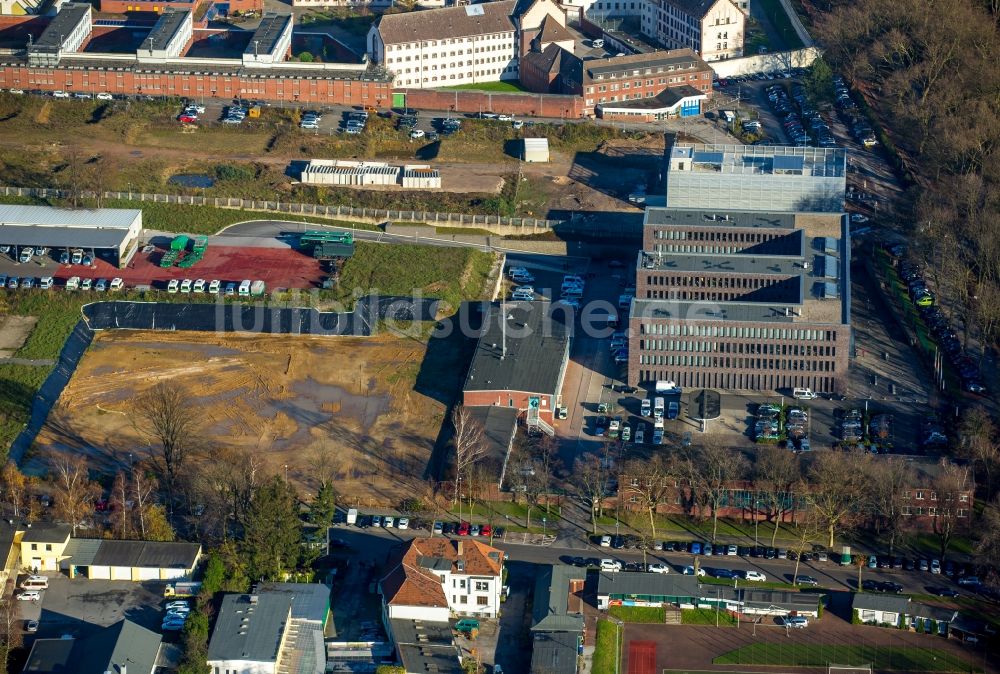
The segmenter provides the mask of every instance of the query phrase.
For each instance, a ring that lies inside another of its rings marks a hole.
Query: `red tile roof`
[[[501,576],[503,552],[486,544],[472,540],[453,540],[442,538],[414,539],[407,543],[389,566],[389,571],[381,580],[382,593],[387,603],[393,605],[439,607],[448,605],[441,581],[430,569],[462,575]]]

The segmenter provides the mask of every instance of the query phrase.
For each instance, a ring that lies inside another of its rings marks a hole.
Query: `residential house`
[[[895,627],[908,624],[907,619],[911,609],[909,597],[904,595],[888,594],[854,593],[852,603],[852,612],[860,622],[868,624],[887,625]]]
[[[399,552],[388,566],[388,571],[379,582],[379,590],[383,598],[383,621],[388,629],[392,619],[417,619],[429,622],[445,622],[453,615],[479,616],[492,618],[498,616],[502,586],[503,552],[484,543],[473,540],[452,540],[441,538],[418,538],[403,544]]]
[[[564,565],[545,566],[536,577],[533,602],[531,635],[532,647],[531,674],[576,674],[578,656],[584,640],[583,593],[586,577],[586,570]]]
[[[66,558],[65,551],[70,541],[72,529],[71,525],[38,522],[26,525],[20,543],[21,550],[20,554],[22,567],[35,571],[59,571],[61,562]]]
[[[89,636],[81,638],[36,639],[33,644],[23,670],[24,674],[64,674],[68,672],[94,673],[139,674],[152,674],[155,669],[161,643],[161,635],[138,625],[130,620],[124,619]]]
[[[959,618],[958,610],[941,606],[912,602],[909,609],[909,616],[912,627],[929,634],[948,635],[951,627]]]

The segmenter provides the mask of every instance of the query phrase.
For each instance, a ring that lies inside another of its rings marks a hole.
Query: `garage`
[[[138,567],[138,580],[142,581],[149,580],[160,580],[160,569],[155,567]]]
[[[107,540],[101,539],[71,539],[66,549],[67,558],[63,565],[71,577],[83,577],[95,579],[133,581],[145,581],[190,578],[201,554],[201,547],[198,543]]]
[[[111,572],[110,567],[104,566],[93,566],[73,565],[76,570],[74,576],[84,576],[92,579],[107,580],[111,580]]]
[[[59,261],[64,253],[72,259],[101,258],[120,268],[125,267],[137,250],[142,228],[142,211],[135,209],[69,209],[44,206],[12,205],[0,205],[0,248],[15,259],[29,260],[40,252]]]
[[[131,580],[132,578],[131,567],[119,567],[115,566],[110,568],[111,580]]]

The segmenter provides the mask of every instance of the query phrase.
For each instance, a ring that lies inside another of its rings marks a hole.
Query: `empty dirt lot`
[[[383,334],[367,338],[327,338],[193,333],[118,331],[98,334],[73,376],[38,439],[32,461],[41,465],[53,452],[84,451],[92,455],[94,468],[112,468],[127,463],[129,451],[142,455],[149,442],[138,427],[134,399],[159,381],[173,381],[190,394],[192,415],[198,415],[205,457],[210,457],[213,447],[227,446],[260,454],[271,472],[280,474],[287,464],[289,479],[300,483],[308,492],[310,466],[319,448],[331,454],[341,496],[395,504],[423,475],[455,384],[455,372],[465,372],[457,363],[439,362],[427,357],[427,341]],[[445,360],[461,349],[443,350]]]

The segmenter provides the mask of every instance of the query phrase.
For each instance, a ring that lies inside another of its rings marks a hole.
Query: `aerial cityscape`
[[[1000,46],[997,2],[878,0],[0,0],[0,664],[6,674],[1000,674],[1000,161]]]

